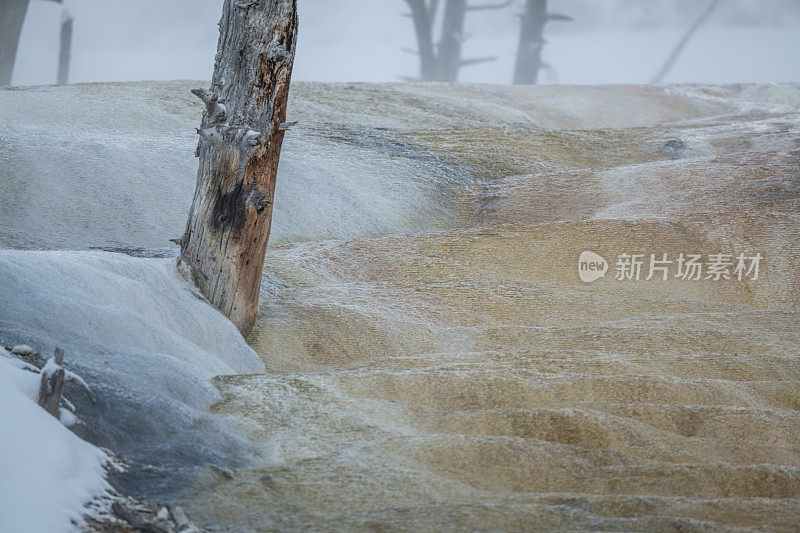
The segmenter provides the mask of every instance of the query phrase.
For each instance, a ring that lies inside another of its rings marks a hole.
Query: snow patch
[[[4,428],[0,444],[0,531],[17,532],[65,532],[75,530],[74,522],[80,523],[85,504],[104,495],[110,488],[105,479],[105,466],[110,458],[99,449],[80,439],[34,402],[40,376],[22,369],[13,363],[5,349],[0,348],[0,427]]]
[[[12,348],[11,353],[18,355],[27,356],[33,354],[34,350],[30,346],[22,344],[24,345],[17,345]]]

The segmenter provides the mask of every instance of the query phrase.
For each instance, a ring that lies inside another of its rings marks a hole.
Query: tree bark
[[[521,28],[514,78],[514,84],[537,84],[539,70],[542,68],[541,53],[545,41],[543,37],[544,29],[548,19],[547,6],[547,0],[527,0],[525,13],[522,17]]]
[[[27,10],[29,0],[0,0],[0,86],[7,86],[11,84],[12,77],[20,35]]]
[[[256,316],[265,252],[270,230],[273,197],[281,147],[285,130],[286,106],[292,71],[298,27],[296,0],[224,0],[214,73],[210,89],[193,91],[205,104],[197,153],[200,160],[196,190],[185,233],[178,243],[181,247],[180,261],[188,266],[195,282],[209,301],[229,318],[244,334],[250,329]]]

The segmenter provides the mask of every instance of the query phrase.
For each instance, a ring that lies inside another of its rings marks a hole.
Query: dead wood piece
[[[242,331],[247,332],[253,324],[257,310],[265,252],[270,230],[274,192],[283,135],[291,123],[286,121],[286,106],[293,64],[298,24],[296,0],[244,1],[224,0],[220,36],[212,84],[208,90],[198,89],[191,91],[206,104],[196,153],[200,161],[195,195],[184,235],[175,242],[181,246],[180,261],[191,269],[191,277],[204,296]]]
[[[56,348],[54,357],[49,360],[41,372],[41,378],[38,399],[37,403],[53,416],[59,419],[59,411],[63,393],[63,389],[66,382],[65,371],[61,365],[63,362],[63,350],[60,348]]]
[[[111,507],[112,513],[118,518],[125,521],[127,523],[135,530],[145,533],[168,533],[166,530],[154,524],[147,523],[138,518],[135,513],[120,503],[118,502],[114,502]]]

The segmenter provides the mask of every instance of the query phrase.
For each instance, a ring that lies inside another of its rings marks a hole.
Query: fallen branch
[[[71,371],[65,370],[65,378],[67,382],[74,383],[86,393],[94,405],[97,401],[95,396],[86,382],[81,377]]]
[[[128,523],[133,529],[146,533],[168,533],[165,529],[153,524],[144,522],[137,517],[133,512],[119,502],[114,502],[111,507],[113,514],[118,518]]]

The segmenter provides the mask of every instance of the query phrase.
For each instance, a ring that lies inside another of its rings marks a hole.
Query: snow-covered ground
[[[0,426],[2,430],[0,447],[0,532],[39,532],[58,533],[73,530],[73,522],[80,523],[84,503],[105,495],[109,487],[105,479],[105,466],[109,459],[104,452],[79,438],[35,403],[39,388],[40,375],[21,368],[21,363],[0,346]]]

